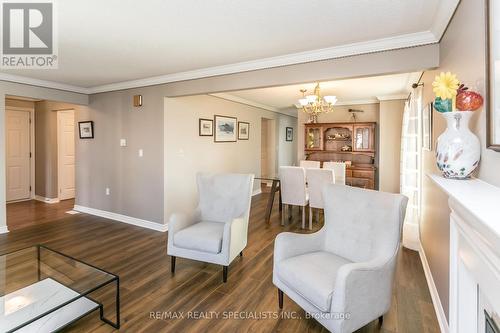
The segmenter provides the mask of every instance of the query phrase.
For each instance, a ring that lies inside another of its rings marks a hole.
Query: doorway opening
[[[75,179],[75,135],[76,131],[75,112],[77,106],[57,102],[35,99],[27,97],[7,96],[5,104],[6,114],[5,130],[6,154],[6,195],[7,225],[9,230],[15,230],[29,226],[51,221],[67,216],[66,212],[73,210],[76,192]]]
[[[276,168],[277,163],[276,154],[276,119],[261,118],[261,177],[266,178],[271,178],[277,175]],[[263,180],[262,184],[263,191],[265,187],[271,187],[272,181]]]

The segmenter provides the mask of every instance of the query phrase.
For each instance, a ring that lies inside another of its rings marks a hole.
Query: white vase
[[[441,113],[447,122],[447,130],[439,136],[437,142],[436,156],[437,160],[437,165],[445,178],[462,179],[470,178],[473,172],[479,164],[480,156],[480,142],[476,135],[471,132],[469,128],[469,121],[474,112],[468,111],[457,111],[453,112]]]

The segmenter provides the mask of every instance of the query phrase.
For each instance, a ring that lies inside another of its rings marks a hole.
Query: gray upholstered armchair
[[[338,185],[327,185],[323,192],[325,207],[325,226],[317,232],[310,234],[280,233],[275,240],[273,283],[278,287],[279,305],[283,308],[283,292],[288,296],[329,330],[335,333],[352,332],[378,318],[381,320],[390,307],[392,292],[393,278],[408,198],[400,195],[361,189]]]
[[[168,231],[167,252],[171,257],[171,272],[175,272],[176,256],[180,257],[223,265],[223,282],[227,281],[228,266],[238,254],[242,255],[242,251],[246,247],[250,207],[254,176],[242,174],[222,174],[218,175],[198,174],[197,176],[199,203],[194,213],[189,216],[182,214],[173,214],[170,219]]]

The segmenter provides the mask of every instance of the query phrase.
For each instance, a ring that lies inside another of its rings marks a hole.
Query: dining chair
[[[346,183],[346,175],[345,177],[346,171],[346,164],[343,162],[324,162],[323,165],[323,169],[329,169],[334,171],[335,179],[335,183],[339,185],[345,185]]]
[[[317,169],[321,167],[321,162],[317,161],[305,160],[301,160],[300,163],[300,167],[304,168],[305,169],[306,181],[306,186],[307,188],[308,176],[308,170],[311,169]]]
[[[309,200],[309,196],[306,189],[306,182],[305,169],[302,167],[282,166],[279,173],[280,177],[280,185],[283,209],[282,218],[282,225],[285,225],[285,216],[289,215],[285,213],[290,209],[291,211],[291,206],[298,206],[302,208],[302,228],[305,228],[305,208],[307,205]]]
[[[334,184],[335,180],[334,171],[329,169],[308,169],[308,178],[309,208],[309,229],[312,230],[313,208],[317,210],[317,216],[319,222],[319,214],[320,210],[324,208],[324,203],[322,191],[327,184]]]
[[[320,168],[321,166],[321,162],[317,161],[307,160],[301,160],[299,166],[306,169],[311,168]]]

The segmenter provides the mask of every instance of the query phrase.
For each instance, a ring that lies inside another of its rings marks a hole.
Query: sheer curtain
[[[409,101],[406,102],[403,117],[401,147],[401,161],[400,170],[401,174],[400,189],[402,194],[406,195],[409,199],[407,211],[403,229],[403,245],[408,248],[418,250],[419,246],[419,228],[421,180],[421,135],[422,131],[421,127],[422,91],[421,87],[418,87],[412,91]]]

